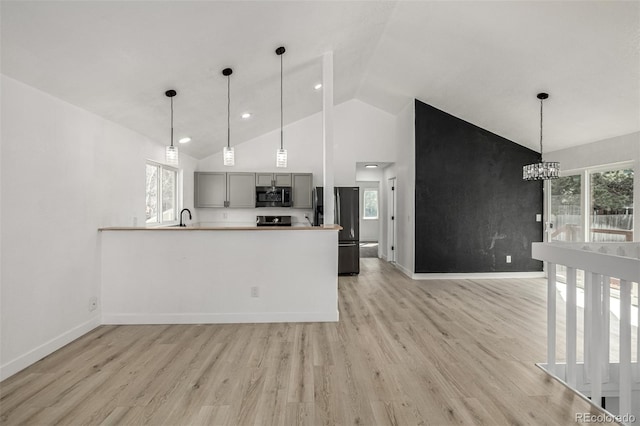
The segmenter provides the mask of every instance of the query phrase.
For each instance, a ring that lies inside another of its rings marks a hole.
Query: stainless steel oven
[[[265,186],[256,187],[256,207],[291,207],[291,187]]]

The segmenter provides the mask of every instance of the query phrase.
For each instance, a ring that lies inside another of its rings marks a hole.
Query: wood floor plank
[[[360,276],[339,277],[339,323],[101,326],[21,372],[0,383],[0,425],[233,425],[492,425],[576,425],[576,413],[594,412],[590,405],[533,365],[546,357],[546,282],[538,279],[508,280],[445,280],[413,281],[382,260],[362,258]],[[560,325],[564,307],[558,305]]]

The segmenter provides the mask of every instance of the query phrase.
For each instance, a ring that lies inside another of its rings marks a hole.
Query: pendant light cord
[[[229,149],[230,147],[230,75],[227,76],[228,80],[228,143],[227,145]]]
[[[171,147],[173,147],[173,138],[174,134],[173,121],[173,97],[170,98],[171,106]]]
[[[281,103],[280,107],[281,111],[281,149],[283,149],[283,61],[282,54],[280,55],[281,63],[281,73],[280,77],[281,83],[281,92],[280,97]]]
[[[543,99],[541,99],[540,102],[540,157],[542,161],[543,153],[543,104]]]

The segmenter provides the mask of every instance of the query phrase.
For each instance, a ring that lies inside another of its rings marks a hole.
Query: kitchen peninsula
[[[324,227],[235,227],[100,228],[101,260],[102,322],[106,324],[224,323],[338,321],[337,298],[338,226]]]

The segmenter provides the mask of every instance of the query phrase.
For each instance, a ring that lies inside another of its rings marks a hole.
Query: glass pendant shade
[[[559,162],[540,162],[535,164],[531,164],[523,166],[523,180],[533,181],[536,180],[544,180],[557,179],[559,178],[560,166]]]
[[[224,166],[234,166],[235,164],[234,149],[233,147],[224,147],[223,152],[223,156]]]
[[[166,155],[165,160],[168,165],[174,166],[178,166],[179,162],[179,157],[178,148],[174,146],[167,146],[166,149]]]
[[[277,150],[276,162],[276,166],[279,168],[286,168],[287,166],[287,150],[282,148]]]

